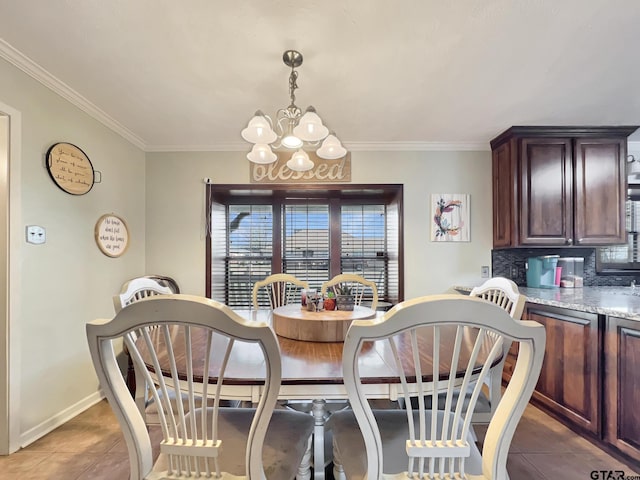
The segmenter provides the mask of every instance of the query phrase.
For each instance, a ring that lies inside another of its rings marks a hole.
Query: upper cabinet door
[[[514,163],[512,157],[512,150],[510,142],[506,142],[494,150],[492,154],[492,180],[493,202],[493,241],[494,247],[509,247],[515,244],[517,241],[514,237],[517,233],[514,227],[514,212],[516,207],[513,202],[515,177],[514,179]]]
[[[572,149],[572,140],[568,138],[523,138],[520,142],[520,183],[521,187],[520,204],[520,245],[571,245],[573,240]]]
[[[575,245],[597,245],[626,243],[625,205],[626,195],[626,176],[625,172],[626,150],[626,139],[585,139],[575,139],[575,173],[574,177],[575,187]]]
[[[625,219],[627,138],[638,126],[513,126],[491,141],[493,156],[493,233],[494,247],[565,246],[588,246],[626,244],[626,224]]]

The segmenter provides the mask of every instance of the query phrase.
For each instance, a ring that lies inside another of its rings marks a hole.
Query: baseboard
[[[20,448],[24,448],[57,428],[96,404],[104,398],[103,390],[99,390],[71,406],[54,415],[43,422],[20,435]]]

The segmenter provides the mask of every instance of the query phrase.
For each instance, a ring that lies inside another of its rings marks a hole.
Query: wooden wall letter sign
[[[350,152],[340,159],[330,160],[321,159],[314,152],[308,152],[310,159],[314,162],[314,166],[311,170],[303,172],[293,171],[287,167],[286,162],[290,159],[293,152],[275,152],[278,157],[276,162],[269,164],[257,164],[250,161],[250,183],[328,183],[351,182],[351,165]]]

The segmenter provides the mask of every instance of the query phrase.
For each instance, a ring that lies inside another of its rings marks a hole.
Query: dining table
[[[314,480],[324,480],[325,453],[324,448],[324,427],[328,417],[327,402],[339,400],[345,403],[348,399],[348,393],[343,381],[342,355],[344,342],[310,341],[277,336],[281,353],[282,373],[278,399],[289,402],[304,401],[311,406],[311,413],[315,420],[313,448],[313,462]],[[264,360],[256,344],[236,342],[230,357],[220,394],[222,399],[246,401],[255,404],[260,400],[265,376]],[[364,344],[358,360],[363,390],[370,399],[397,401],[402,392],[391,347],[387,341],[375,341]],[[234,310],[242,319],[273,324],[274,313],[271,309]],[[440,356],[444,359],[454,343],[456,327],[442,327],[440,335]],[[405,338],[397,339],[402,364],[407,364],[407,371],[413,371],[408,334]],[[463,340],[460,356],[462,363],[471,353],[476,339],[477,331],[469,329]],[[217,382],[216,373],[222,359],[217,357],[214,348],[210,361],[209,383]],[[422,355],[421,360],[424,374],[423,381],[431,382],[432,363],[430,355]],[[197,331],[192,331],[193,357],[204,356],[204,342],[198,342]],[[489,353],[491,343],[482,346],[478,359],[478,372]],[[425,328],[419,335],[419,342],[432,342],[432,330]],[[174,347],[178,356],[181,344],[179,327],[175,326]],[[201,368],[193,370],[192,381],[203,383],[204,373]],[[441,365],[441,381],[449,376],[449,365]],[[186,389],[187,371],[178,371],[179,378],[186,383],[180,387]],[[369,318],[375,319],[389,312],[373,311]],[[415,376],[406,380],[415,387]],[[153,371],[150,361],[146,366]],[[457,372],[461,377],[465,372]]]

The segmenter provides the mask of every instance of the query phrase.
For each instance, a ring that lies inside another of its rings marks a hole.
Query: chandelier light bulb
[[[304,150],[300,149],[294,153],[291,158],[287,163],[287,167],[295,171],[306,171],[311,169],[314,167],[314,163],[310,159],[307,153]]]
[[[277,155],[273,153],[270,146],[265,144],[255,144],[252,149],[247,155],[247,159],[254,163],[261,164],[267,164],[275,162],[277,159]]]

